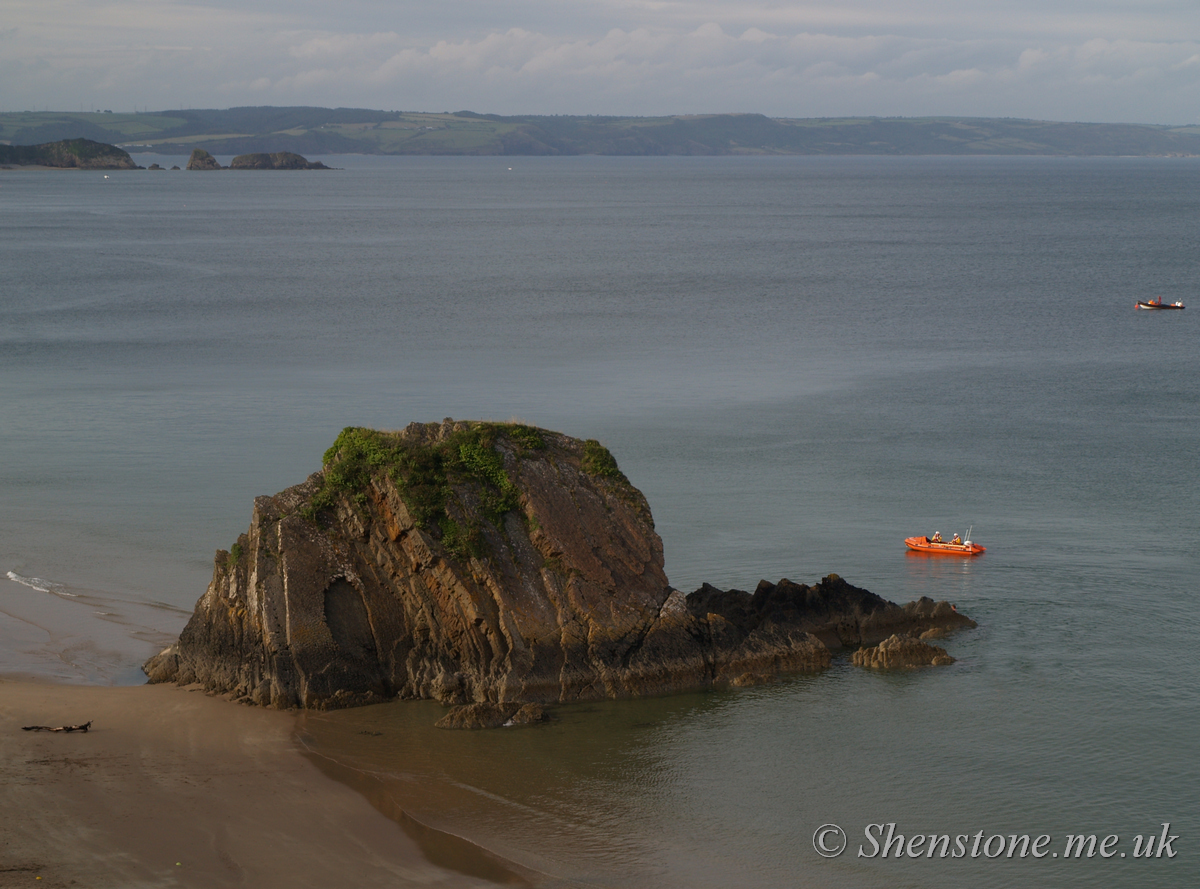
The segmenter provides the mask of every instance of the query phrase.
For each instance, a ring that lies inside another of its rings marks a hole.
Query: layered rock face
[[[398,434],[347,428],[325,456],[325,467],[303,484],[255,501],[251,527],[229,552],[218,552],[212,582],[176,645],[146,663],[151,681],[201,682],[206,688],[274,707],[339,707],[401,697],[437,699],[449,704],[552,702],[681,691],[758,675],[820,669],[830,664],[830,646],[874,644],[894,633],[975,625],[947,605],[925,599],[902,608],[831,575],[815,586],[762,582],[754,593],[705,587],[687,596],[669,586],[648,504],[600,444],[522,425],[447,422],[413,425]],[[516,707],[484,709],[507,717]]]

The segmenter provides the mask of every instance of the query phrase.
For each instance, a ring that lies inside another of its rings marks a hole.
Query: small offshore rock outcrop
[[[953,664],[956,660],[949,655],[945,649],[928,643],[908,634],[895,634],[873,647],[860,648],[852,656],[852,663],[857,666],[880,669],[891,669],[924,666],[939,666]]]
[[[603,445],[520,424],[446,421],[390,432],[347,427],[325,455],[323,468],[300,485],[255,501],[251,527],[228,552],[217,552],[213,579],[177,643],[144,665],[151,682],[201,683],[210,691],[273,707],[335,708],[403,698],[429,698],[471,708],[449,718],[448,724],[479,725],[513,718],[520,705],[677,692],[788,672],[821,670],[830,664],[832,648],[875,644],[894,634],[975,625],[948,605],[923,598],[901,608],[832,574],[815,585],[761,582],[753,593],[704,586],[689,595],[670,587],[648,504]]]
[[[198,170],[201,171],[220,170],[224,169],[214,157],[210,153],[203,149],[198,148],[193,150],[189,159],[186,169],[190,171]]]
[[[299,154],[288,152],[277,152],[275,153],[255,153],[236,156],[231,162],[229,169],[284,170],[325,170],[332,169],[322,163],[315,161],[311,162]]]

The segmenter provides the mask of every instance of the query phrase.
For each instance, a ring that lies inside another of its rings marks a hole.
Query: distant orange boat
[[[959,543],[946,542],[924,536],[905,538],[905,544],[908,549],[915,552],[937,555],[948,555],[973,556],[985,552],[985,547],[974,543],[969,540]]]

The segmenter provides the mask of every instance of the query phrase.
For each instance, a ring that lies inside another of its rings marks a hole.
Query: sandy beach
[[[326,774],[306,756],[294,737],[295,715],[250,707],[173,686],[85,687],[0,678],[0,886],[158,887],[163,886],[455,886],[528,884],[527,878],[463,841],[403,823],[403,817]],[[22,726],[79,724],[92,721],[87,734],[22,731]]]

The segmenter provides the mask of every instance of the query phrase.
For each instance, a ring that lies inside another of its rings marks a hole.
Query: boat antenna
[[[964,543],[969,546],[971,543],[971,534],[973,529],[973,525],[969,527],[969,528],[965,538]]]

